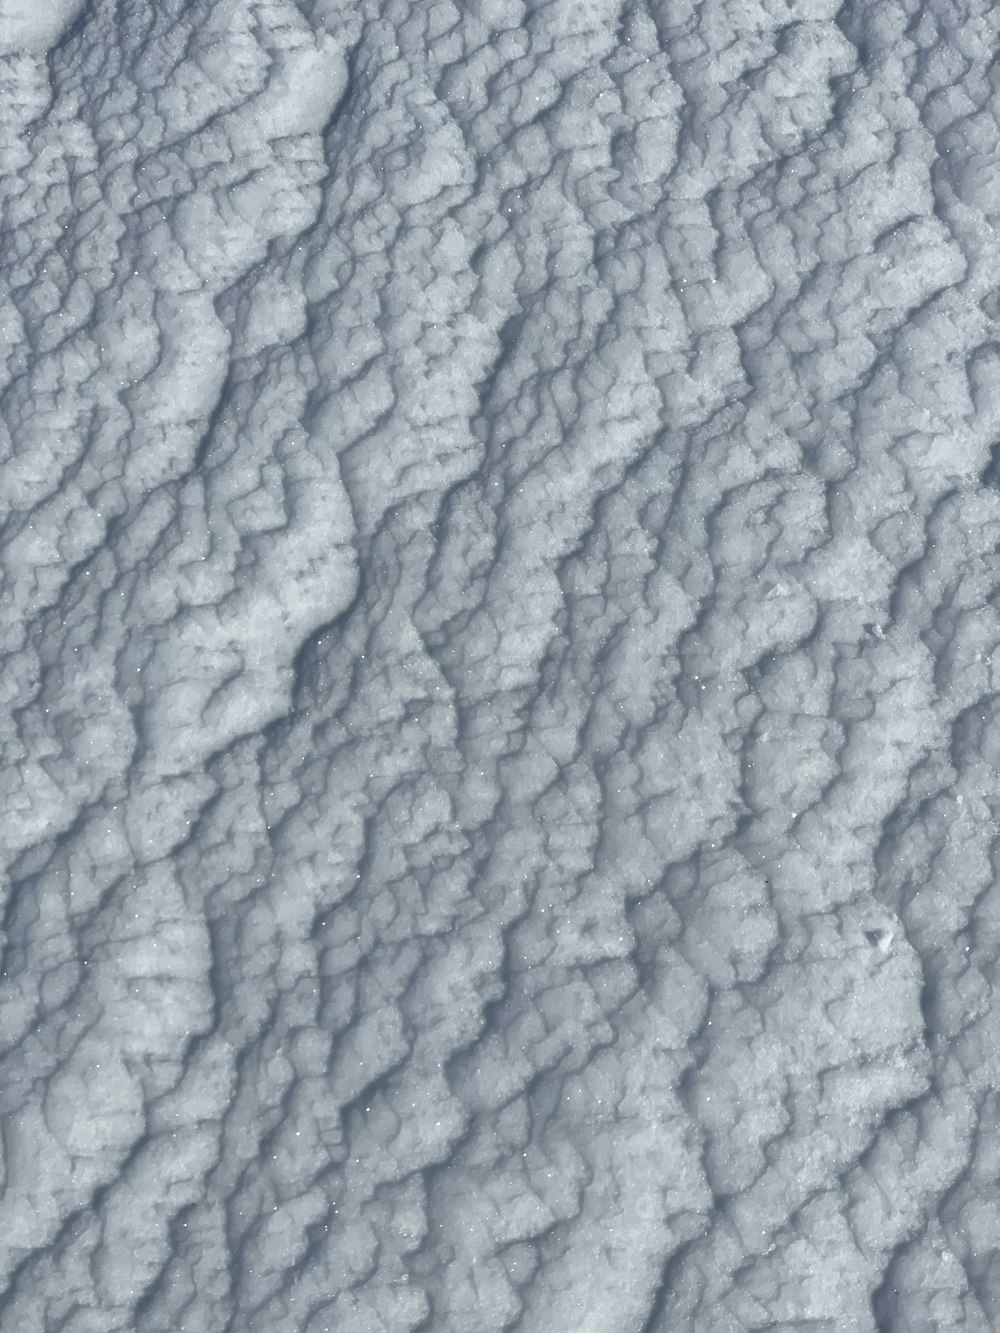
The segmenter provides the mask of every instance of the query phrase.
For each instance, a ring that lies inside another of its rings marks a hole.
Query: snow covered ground
[[[849,1333],[1000,1329],[1000,661],[1000,8],[975,0],[35,0],[0,0],[0,1332],[5,1333]]]

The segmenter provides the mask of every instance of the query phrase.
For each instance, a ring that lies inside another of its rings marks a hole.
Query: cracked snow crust
[[[982,0],[175,0],[0,1],[0,1330],[8,1333],[700,1333],[1000,1329],[1000,841],[1000,457],[999,8]]]

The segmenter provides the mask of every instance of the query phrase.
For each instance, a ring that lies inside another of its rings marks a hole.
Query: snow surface
[[[1000,195],[998,7],[980,0],[134,0],[0,0],[0,1331],[11,1333],[701,1333],[1000,1329],[1000,841]]]

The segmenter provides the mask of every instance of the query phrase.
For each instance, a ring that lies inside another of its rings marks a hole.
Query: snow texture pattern
[[[969,0],[0,0],[0,1331],[8,1333],[740,1333],[744,1330],[994,1333],[1000,1326],[1000,158],[1000,7]]]

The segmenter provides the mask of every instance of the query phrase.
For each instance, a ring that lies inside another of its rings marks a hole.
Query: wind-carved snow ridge
[[[1000,744],[994,652],[1000,638],[1000,242],[995,224],[998,11],[986,4],[680,3],[163,0],[30,6],[0,1],[0,1320],[0,1333],[739,1333],[743,1330],[990,1331],[1000,1326],[997,812]]]

